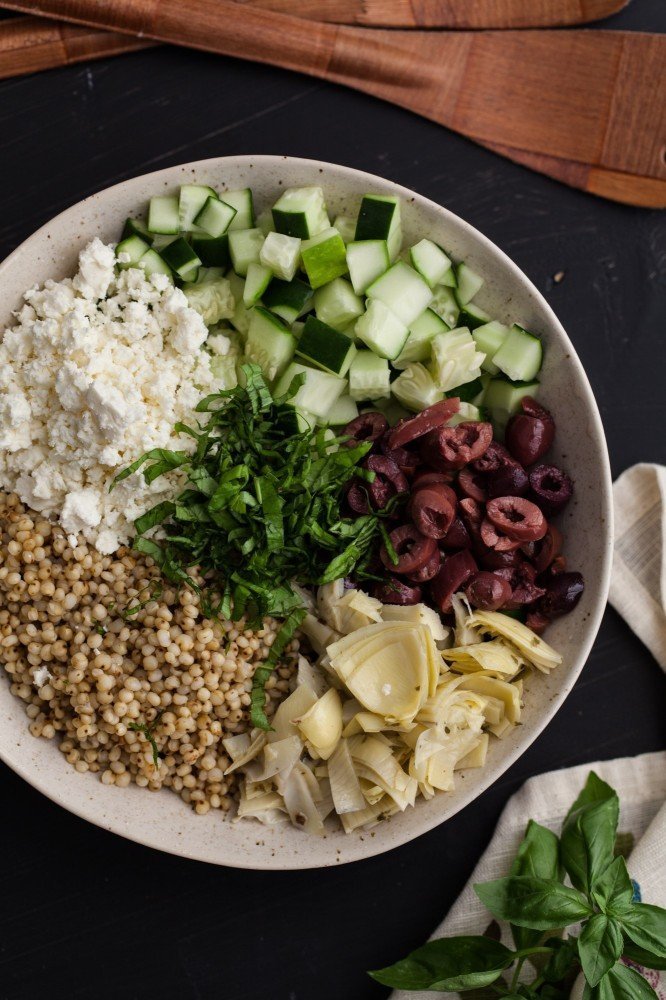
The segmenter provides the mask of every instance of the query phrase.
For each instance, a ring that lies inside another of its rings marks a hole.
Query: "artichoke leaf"
[[[342,739],[329,759],[328,764],[328,771],[331,793],[336,812],[340,815],[363,810],[366,804],[357,775],[354,768],[347,740]]]
[[[381,612],[384,621],[401,622],[426,625],[430,629],[433,639],[437,642],[444,642],[448,640],[451,630],[443,624],[439,615],[435,610],[422,603],[404,606],[396,605],[383,605]]]
[[[495,697],[504,704],[505,717],[509,723],[514,724],[520,722],[521,708],[520,695],[515,687],[510,683],[487,675],[483,672],[465,675],[462,688],[473,691],[484,696]]]
[[[547,673],[562,663],[562,656],[529,628],[515,619],[497,612],[488,612],[476,611],[468,620],[469,625],[482,631],[503,638],[516,647],[527,661],[543,672]]]
[[[329,688],[323,696],[318,699],[296,723],[302,736],[307,742],[309,747],[321,758],[325,760],[331,756],[341,737],[343,725],[342,710],[342,704],[338,692],[333,688]]]

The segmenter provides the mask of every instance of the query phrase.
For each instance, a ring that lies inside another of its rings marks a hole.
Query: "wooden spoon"
[[[412,110],[457,131],[511,159],[578,188],[625,203],[650,207],[666,207],[666,36],[597,30],[492,32],[454,32],[390,31],[328,25],[245,6],[242,10],[231,0],[12,0],[1,5],[26,13],[38,14],[280,66],[351,86]]]

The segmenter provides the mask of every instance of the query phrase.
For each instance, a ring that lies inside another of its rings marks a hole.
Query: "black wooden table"
[[[44,799],[6,768],[0,768],[0,998],[242,1000],[364,1000],[387,995],[363,971],[389,963],[423,941],[458,894],[491,835],[502,806],[527,777],[560,766],[657,750],[666,746],[663,674],[615,612],[608,611],[589,662],[572,694],[540,739],[494,787],[444,826],[390,854],[335,870],[278,874],[226,870],[159,854],[88,825]],[[365,96],[290,73],[182,50],[156,50],[0,84],[0,120],[3,141],[0,195],[0,258],[56,213],[90,193],[134,175],[183,161],[236,153],[285,153],[339,162],[387,176],[451,208],[491,238],[524,269],[553,306],[574,341],[597,394],[608,437],[614,475],[639,460],[666,461],[664,370],[666,270],[666,216],[596,200],[515,166],[424,120]],[[608,26],[666,32],[664,0],[636,0]]]

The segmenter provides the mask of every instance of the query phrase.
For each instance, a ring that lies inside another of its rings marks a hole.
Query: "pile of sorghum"
[[[57,740],[61,751],[78,772],[98,772],[103,783],[124,787],[133,782],[154,791],[169,786],[201,815],[212,809],[229,810],[235,801],[236,777],[224,773],[230,762],[221,740],[247,728],[252,675],[267,656],[277,630],[276,622],[268,618],[261,629],[252,631],[241,622],[206,619],[196,592],[164,583],[152,561],[126,548],[106,557],[81,541],[74,548],[60,528],[25,508],[14,494],[0,494],[0,661],[11,681],[11,692],[25,702],[31,734]],[[298,639],[294,639],[267,686],[269,716],[289,688],[298,656]],[[151,737],[160,755],[156,765]]]

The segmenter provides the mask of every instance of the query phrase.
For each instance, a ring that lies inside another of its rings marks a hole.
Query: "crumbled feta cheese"
[[[201,349],[208,333],[203,319],[165,275],[146,276],[140,268],[116,271],[114,249],[94,239],[81,253],[76,277],[27,290],[13,325],[0,334],[0,488],[17,492],[24,503],[44,515],[58,517],[73,544],[80,533],[107,555],[131,539],[133,520],[173,492],[173,477],[164,477],[147,486],[141,474],[130,476],[109,493],[109,487],[116,474],[147,450],[158,448],[191,450],[195,442],[188,436],[173,433],[176,422],[192,422],[192,411],[201,396],[224,386],[222,378],[214,373],[211,354]],[[227,338],[218,334],[220,354],[228,353]]]
[[[39,689],[43,687],[51,680],[53,676],[45,665],[42,665],[35,670],[33,676],[33,682],[36,688]]]

